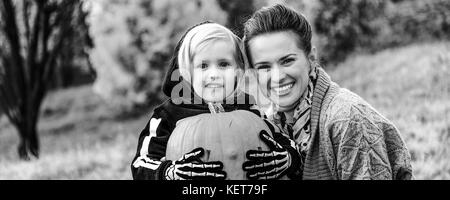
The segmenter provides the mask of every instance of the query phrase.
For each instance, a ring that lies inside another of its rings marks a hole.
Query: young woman
[[[248,152],[248,161],[242,165],[250,178],[259,179],[277,178],[283,175],[283,169],[293,166],[298,167],[295,177],[303,179],[412,179],[412,171],[410,154],[398,130],[393,124],[359,96],[349,90],[339,87],[316,62],[315,50],[311,44],[312,31],[309,22],[300,14],[282,5],[276,5],[258,11],[245,23],[244,42],[248,58],[251,66],[256,72],[258,84],[262,92],[273,104],[273,114],[271,119],[284,128],[296,145],[297,155],[290,153],[289,158],[301,157],[298,161],[290,159],[283,168],[277,167],[277,153],[282,147],[276,148],[272,151],[264,152],[253,150]]]

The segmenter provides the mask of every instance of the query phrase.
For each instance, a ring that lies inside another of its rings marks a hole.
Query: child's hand
[[[281,177],[286,174],[290,175],[297,171],[300,165],[300,156],[299,152],[295,148],[295,142],[281,135],[277,137],[278,141],[271,137],[267,132],[263,130],[260,134],[261,139],[268,145],[270,149],[269,151],[251,150],[247,151],[246,157],[250,160],[243,163],[243,170],[247,171],[247,175],[248,179],[277,179]]]
[[[192,151],[186,154],[181,158],[179,160],[175,161],[169,166],[165,172],[165,176],[166,180],[189,180],[212,179],[217,179],[222,180],[226,178],[226,173],[223,169],[223,163],[219,161],[211,162],[204,162],[199,159],[204,153],[204,148],[197,148]]]

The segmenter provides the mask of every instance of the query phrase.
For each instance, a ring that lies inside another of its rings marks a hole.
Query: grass
[[[334,81],[360,95],[397,126],[412,154],[414,173],[417,179],[450,179],[450,56],[450,43],[418,44],[396,49],[391,49],[371,55],[354,55],[338,66],[330,66],[327,70]],[[133,117],[119,117],[116,111],[93,92],[90,85],[53,92],[48,95],[42,108],[41,118],[38,125],[41,148],[41,158],[28,161],[19,160],[17,154],[18,135],[14,128],[8,123],[5,117],[0,117],[0,179],[131,179],[130,163],[136,149],[138,135],[148,119],[150,110],[146,114]]]
[[[0,179],[127,179],[131,179],[130,163],[136,149],[138,135],[148,119],[146,115],[130,118],[119,118],[116,111],[111,108],[98,96],[94,94],[90,85],[66,90],[54,92],[47,97],[44,103],[40,121],[38,126],[41,146],[41,158],[28,161],[22,161],[18,159],[16,148],[18,143],[17,133],[4,117],[0,121]]]

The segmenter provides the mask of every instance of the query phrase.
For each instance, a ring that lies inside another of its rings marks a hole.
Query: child
[[[220,161],[210,162],[203,162],[199,159],[205,151],[201,148],[197,148],[176,161],[164,160],[168,140],[178,121],[184,118],[204,113],[217,112],[226,112],[236,110],[249,110],[260,116],[260,112],[256,110],[251,110],[250,97],[237,89],[246,64],[239,38],[228,29],[216,23],[205,22],[189,29],[177,45],[171,63],[171,67],[166,75],[162,91],[171,98],[154,109],[153,115],[140,135],[137,151],[131,166],[134,179],[172,180],[185,179],[226,179],[226,174],[223,170],[223,165]],[[180,74],[182,79],[178,80]]]

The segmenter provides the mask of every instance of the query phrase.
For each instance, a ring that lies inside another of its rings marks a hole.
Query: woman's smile
[[[271,89],[274,93],[275,94],[279,96],[283,96],[289,94],[292,90],[293,87],[295,83],[295,81],[290,83],[289,83],[276,86],[272,86]]]

